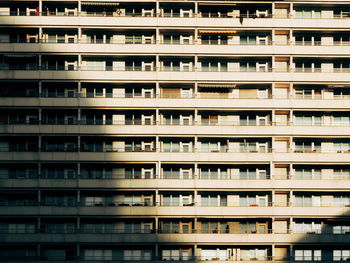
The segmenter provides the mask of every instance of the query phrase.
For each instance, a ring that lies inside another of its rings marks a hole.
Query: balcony
[[[16,12],[10,13],[11,12],[2,14],[6,17],[9,17],[8,21],[12,24],[19,25],[36,25],[48,23],[59,24],[63,26],[67,26],[79,24],[83,26],[91,25],[91,23],[104,25],[105,24],[124,26],[165,26],[178,25],[179,28],[188,26],[189,25],[207,27],[216,25],[219,27],[239,27],[243,25],[246,27],[265,27],[270,28],[272,24],[288,28],[292,27],[297,28],[329,28],[329,27],[342,29],[350,27],[350,22],[347,18],[349,17],[336,16],[332,19],[326,18],[327,19],[298,18],[293,15],[289,15],[282,17],[268,15],[263,17],[252,15],[244,16],[246,15],[215,17],[208,17],[204,14],[197,14],[187,17],[159,17],[159,14],[147,15],[142,13],[122,14],[104,12],[80,13],[50,12],[50,16],[47,12],[39,13]]]

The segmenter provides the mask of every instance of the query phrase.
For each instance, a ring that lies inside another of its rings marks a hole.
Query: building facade
[[[0,1],[0,262],[165,262],[329,262],[350,261],[350,1],[278,0],[254,1],[176,0],[170,1],[60,0]]]

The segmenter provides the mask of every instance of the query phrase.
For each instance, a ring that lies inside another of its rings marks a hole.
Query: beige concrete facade
[[[0,3],[0,262],[94,262],[157,263],[169,261],[181,263],[256,263],[349,262],[350,256],[350,1],[338,0],[235,1],[167,0],[148,1],[121,0],[5,0]]]

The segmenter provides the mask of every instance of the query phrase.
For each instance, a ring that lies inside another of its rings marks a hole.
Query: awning
[[[201,88],[235,88],[236,86],[236,84],[198,84],[198,87]]]
[[[112,2],[83,2],[80,4],[84,5],[97,6],[118,6],[119,4],[120,3]]]
[[[200,30],[199,33],[202,34],[234,34],[238,32],[236,31],[227,31],[211,30]]]

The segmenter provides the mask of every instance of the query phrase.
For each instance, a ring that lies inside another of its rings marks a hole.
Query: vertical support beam
[[[42,54],[39,54],[38,57],[38,65],[40,71],[42,68]]]
[[[78,30],[77,43],[81,43],[82,35],[82,28],[80,27],[78,27]]]
[[[77,163],[77,177],[78,179],[81,175],[81,164],[79,163]]]
[[[158,161],[156,164],[156,174],[155,174],[157,179],[162,178],[161,169],[161,161]]]
[[[40,134],[38,137],[38,147],[39,153],[41,151],[42,145],[42,138]]]
[[[78,126],[79,125],[81,125],[81,108],[78,108],[77,117]]]
[[[270,179],[273,180],[275,175],[275,172],[273,160],[272,162],[271,160],[269,165],[270,167]]]
[[[77,144],[78,152],[80,152],[81,148],[81,139],[80,134],[77,138]]]
[[[294,95],[294,84],[292,83],[290,83],[289,88],[289,97],[292,99]]]
[[[40,233],[42,232],[41,222],[41,218],[42,217],[38,216],[37,221],[37,232]]]
[[[79,17],[82,11],[81,6],[81,1],[79,0],[78,3],[78,15]]]
[[[38,15],[40,16],[42,13],[43,12],[42,7],[42,0],[39,1],[39,7],[38,5],[39,11],[38,9],[39,13]]]
[[[159,82],[157,82],[155,86],[155,92],[156,96],[154,97],[158,98],[162,95],[161,94]]]
[[[38,190],[37,196],[37,200],[40,206],[42,200],[41,199],[41,190]]]
[[[81,54],[78,54],[78,66],[77,64],[78,68],[76,69],[81,70],[82,62],[82,58]]]
[[[79,260],[80,256],[80,245],[78,242],[77,245],[76,249],[78,250],[76,250],[77,256],[76,254],[77,262],[80,262],[80,258]]]
[[[156,64],[155,67],[155,71],[160,71],[160,66],[159,55],[156,55],[156,62],[155,60]]]
[[[159,246],[157,242],[155,245],[155,262],[157,262],[161,260],[159,250]]]
[[[156,44],[162,44],[163,42],[162,40],[161,42],[160,32],[159,28],[156,28],[155,45]]]
[[[194,58],[194,64],[193,71],[195,72],[199,72],[200,71],[198,63],[198,55],[195,55]]]
[[[80,206],[81,206],[80,201],[81,203],[81,195],[80,190],[77,190],[77,205]]]
[[[155,191],[155,206],[160,206],[160,200],[159,191],[157,188]]]
[[[38,111],[38,123],[41,124],[42,116],[42,108],[39,108]]]
[[[78,97],[81,97],[81,84],[80,80],[77,84],[77,87]]]
[[[198,84],[199,83],[195,82],[194,87],[194,98],[199,98],[198,89]],[[195,117],[196,119],[196,114]]]
[[[38,84],[38,93],[39,97],[42,97],[43,96],[42,91],[42,82],[41,80]]]
[[[159,223],[158,217],[155,217],[154,226],[153,225],[154,233],[159,233],[160,228]]]
[[[39,43],[43,43],[44,42],[43,35],[42,27],[40,25],[38,33],[38,41]]]
[[[41,244],[37,244],[37,255],[39,259],[41,255]]]
[[[156,7],[155,12],[156,12],[155,16],[157,17],[161,15],[160,12],[160,8],[159,1],[156,1]]]
[[[39,161],[38,165],[37,170],[38,168],[38,179],[42,177],[42,165]]]
[[[194,165],[193,177],[194,179],[198,179],[199,177],[198,163],[196,161]]]
[[[80,228],[81,226],[80,217],[77,217],[77,230],[80,234],[81,229]]]
[[[199,41],[198,36],[198,30],[197,27],[194,31],[194,35],[193,44],[199,45],[200,43],[201,45],[201,41]]]
[[[155,117],[156,125],[160,125],[160,121],[159,108],[156,108],[156,117],[155,115],[156,119]]]

